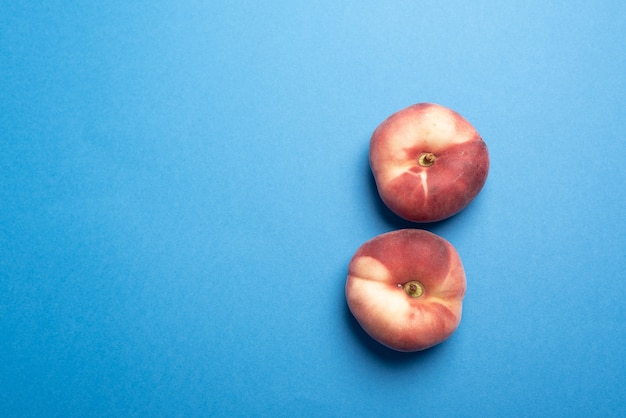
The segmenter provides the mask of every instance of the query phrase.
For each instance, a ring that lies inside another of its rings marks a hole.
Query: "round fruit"
[[[434,222],[450,217],[463,209],[474,199],[484,186],[489,171],[489,155],[486,144],[471,124],[455,111],[436,104],[420,103],[406,108],[390,116],[376,128],[370,142],[370,164],[381,199],[395,213],[405,219],[415,222]]]
[[[460,322],[466,286],[465,275],[461,260],[456,250],[448,241],[428,231],[415,229],[403,229],[380,235],[363,244],[357,251],[350,262],[345,292],[350,310],[363,329],[373,338],[388,347],[400,351],[419,351],[435,345],[447,339],[457,328]]]

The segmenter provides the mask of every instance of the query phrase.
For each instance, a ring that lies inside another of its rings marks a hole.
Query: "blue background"
[[[4,416],[320,416],[623,416],[626,412],[626,165],[626,3],[617,1],[364,1],[44,1],[0,1],[0,413]],[[448,239],[458,249],[466,268],[468,287],[461,326],[449,341],[425,352],[402,355],[382,347],[365,335],[348,312],[343,292],[348,261],[359,246],[377,234],[413,225],[398,219],[381,204],[367,163],[368,140],[375,127],[390,114],[415,102],[436,102],[459,111],[477,128],[490,148],[491,170],[484,190],[467,209],[451,219],[424,227]]]

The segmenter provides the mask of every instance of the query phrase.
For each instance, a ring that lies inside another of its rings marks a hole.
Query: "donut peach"
[[[462,303],[466,289],[466,277],[460,257],[454,247],[446,240],[428,231],[416,229],[403,229],[380,235],[366,242],[356,251],[349,265],[345,291],[349,309],[363,329],[374,339],[392,349],[406,352],[423,350],[442,342],[452,335],[460,323],[462,311]]]
[[[380,197],[391,210],[404,219],[415,222],[434,222],[450,217],[463,209],[474,199],[484,186],[489,170],[489,155],[487,146],[473,126],[457,112],[437,104],[423,103],[410,106],[391,115],[376,128],[370,140],[370,164]]]

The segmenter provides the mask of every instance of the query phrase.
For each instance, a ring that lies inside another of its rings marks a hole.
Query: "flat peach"
[[[460,322],[466,286],[465,275],[461,260],[456,250],[448,241],[428,231],[415,229],[404,229],[379,235],[363,244],[350,261],[345,291],[348,305],[352,313],[364,330],[373,338],[388,347],[400,351],[419,351],[433,346],[447,339],[457,328]]]
[[[434,222],[450,217],[465,208],[478,194],[484,186],[489,170],[489,155],[486,144],[471,124],[456,112],[440,105],[428,103],[422,103],[410,106],[390,116],[377,127],[370,141],[370,164],[381,199],[395,213],[405,219],[415,222]]]

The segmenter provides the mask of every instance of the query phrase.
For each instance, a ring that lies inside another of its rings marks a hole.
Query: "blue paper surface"
[[[249,416],[364,417],[445,416],[626,416],[626,321],[624,273],[626,269],[626,51],[624,42],[626,3],[615,1],[578,2],[400,1],[371,2],[183,1],[171,2],[0,2],[0,416]],[[406,227],[423,227],[446,238],[457,248],[466,269],[468,286],[461,326],[448,341],[421,353],[396,353],[368,338],[349,313],[343,292],[349,259],[363,242],[383,232]],[[380,202],[368,164],[368,142],[373,129],[390,114],[416,102],[435,102],[458,111],[476,127],[489,147],[492,167],[485,188],[467,209],[447,221],[422,226],[400,220]]]

